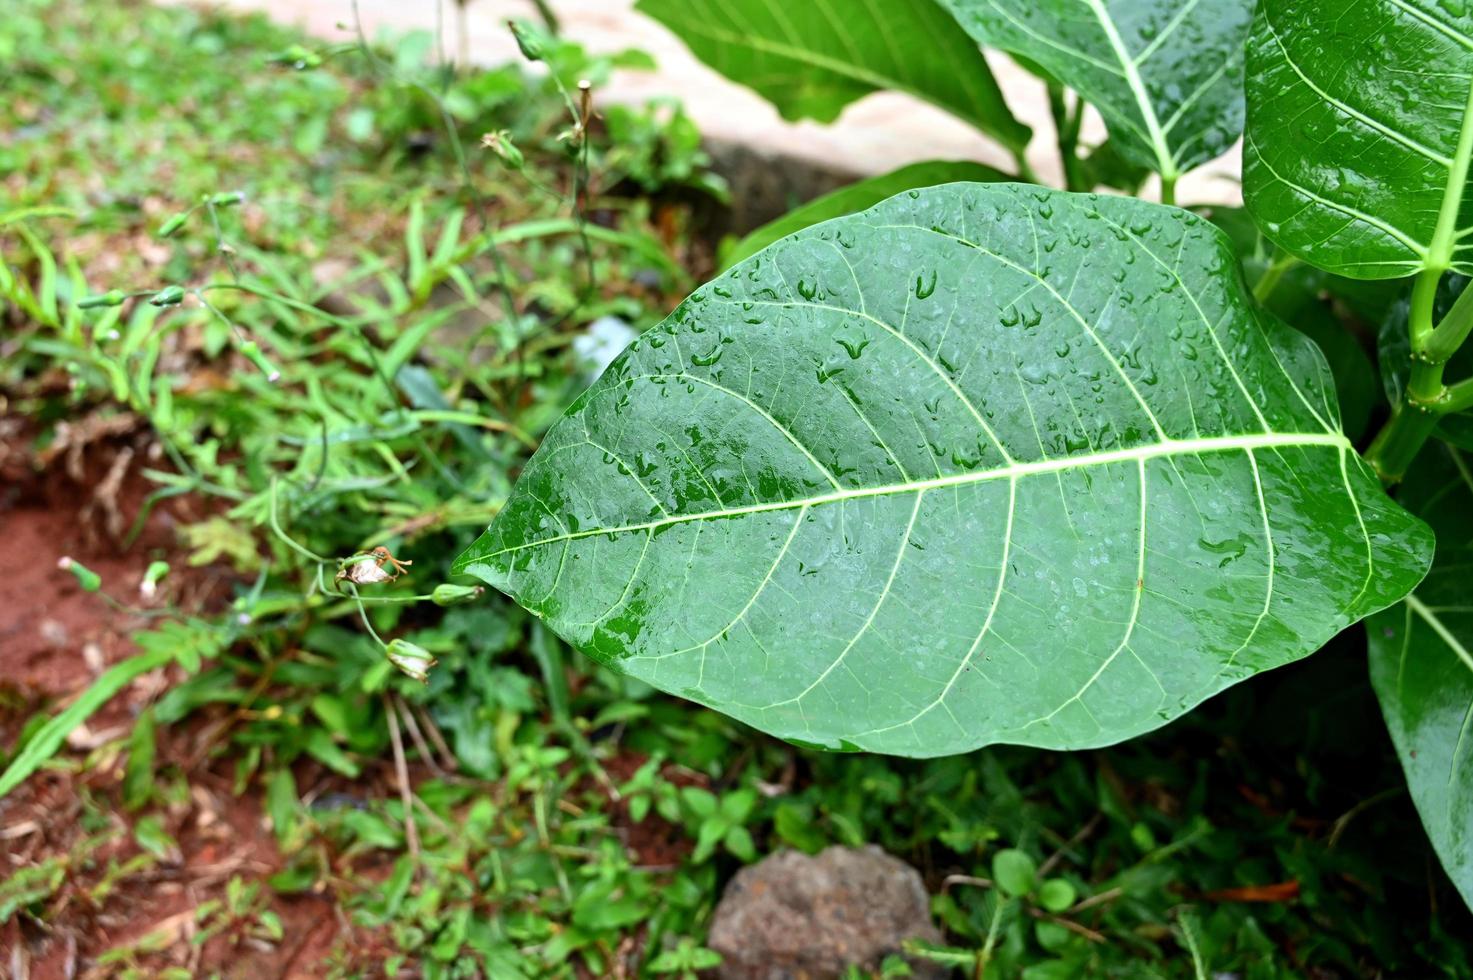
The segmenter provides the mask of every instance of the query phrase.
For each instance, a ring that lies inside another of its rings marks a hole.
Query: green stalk
[[[1253,288],[1254,298],[1261,304],[1265,304],[1272,294],[1285,273],[1301,261],[1294,256],[1286,253],[1274,261],[1266,268]]]
[[[1428,355],[1429,343],[1434,335],[1432,307],[1440,272],[1426,269],[1418,278],[1412,292],[1410,319],[1412,347],[1412,369],[1407,387],[1391,418],[1370,445],[1365,456],[1384,483],[1393,484],[1399,481],[1436,426],[1440,416],[1447,411],[1447,391],[1442,379],[1445,360],[1433,360]]]
[[[1083,183],[1079,173],[1078,139],[1083,112],[1082,102],[1076,99],[1072,111],[1067,104],[1064,88],[1056,84],[1049,84],[1048,89],[1049,104],[1056,130],[1058,148],[1066,191],[1090,190]]]
[[[1449,360],[1464,343],[1473,327],[1473,289],[1465,288],[1439,324],[1431,332],[1423,349],[1427,360],[1433,363],[1442,364]]]
[[[1175,205],[1176,202],[1175,193],[1176,184],[1179,174],[1173,173],[1170,174],[1162,173],[1161,178],[1161,187],[1160,200],[1162,204],[1169,205]]]
[[[1446,388],[1442,404],[1445,413],[1461,412],[1473,409],[1473,379],[1466,379]]]
[[[1458,385],[1455,398],[1442,381],[1444,365],[1466,338],[1473,323],[1473,310],[1460,299],[1439,326],[1433,325],[1434,299],[1442,274],[1451,267],[1457,236],[1456,227],[1473,158],[1473,87],[1470,87],[1458,140],[1434,231],[1426,252],[1426,264],[1413,285],[1409,322],[1412,352],[1412,374],[1401,404],[1367,451],[1367,458],[1386,484],[1397,482],[1435,427],[1438,417],[1469,400],[1463,384]]]

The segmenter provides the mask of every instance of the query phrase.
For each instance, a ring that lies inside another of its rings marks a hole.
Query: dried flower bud
[[[428,683],[428,672],[437,664],[437,660],[426,649],[405,640],[396,638],[387,644],[387,656],[391,663],[406,675],[423,683]]]
[[[339,574],[339,578],[345,578],[357,584],[376,584],[391,580],[393,576],[375,562],[371,560],[360,560],[346,566]]]
[[[243,355],[264,374],[269,382],[274,383],[281,377],[281,373],[259,348],[255,341],[245,341],[240,348]]]
[[[515,146],[511,139],[510,133],[506,129],[493,132],[488,132],[482,135],[482,145],[492,150],[503,162],[509,168],[515,171],[520,171],[524,165],[524,157],[519,148]]]
[[[139,586],[140,594],[146,599],[150,599],[157,593],[157,584],[166,576],[170,569],[168,563],[164,561],[153,561],[147,568]]]
[[[183,301],[185,292],[181,286],[173,285],[157,291],[149,301],[151,304],[159,307],[177,305]]]
[[[441,606],[449,606],[463,604],[474,600],[484,593],[484,587],[478,586],[468,586],[443,583],[435,587],[432,591],[431,596],[434,603]]]
[[[99,575],[68,556],[64,556],[57,563],[58,568],[71,572],[83,590],[89,592],[97,592],[101,586],[101,579]]]
[[[297,70],[303,70],[320,67],[323,58],[318,53],[298,44],[293,44],[282,51],[272,55],[267,58],[268,63],[289,65]]]
[[[168,238],[181,229],[186,222],[190,214],[188,211],[175,214],[170,218],[159,228],[157,233],[160,238]]]
[[[542,61],[545,55],[543,40],[536,28],[524,21],[509,20],[508,25],[523,56],[528,60],[534,62]]]

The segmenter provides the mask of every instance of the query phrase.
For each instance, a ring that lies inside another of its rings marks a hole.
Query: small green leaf
[[[352,760],[324,729],[312,726],[306,732],[304,747],[309,754],[329,768],[342,775],[355,778],[360,774],[361,770],[357,763]]]
[[[149,708],[140,714],[128,741],[128,759],[125,767],[122,792],[124,804],[128,809],[137,809],[147,803],[154,795],[154,766],[156,755],[155,720],[153,711]]]
[[[682,788],[680,792],[682,800],[692,813],[699,817],[712,817],[718,812],[718,800],[710,791],[700,787],[689,786]]]
[[[711,818],[700,824],[696,837],[696,845],[690,858],[696,863],[703,863],[711,857],[718,843],[722,841],[729,828],[725,821],[718,818]]]
[[[750,833],[744,826],[735,826],[729,829],[724,840],[725,847],[732,854],[742,861],[750,863],[757,859],[756,848]]]
[[[1005,894],[1012,897],[1027,895],[1033,889],[1036,873],[1036,864],[1028,854],[1018,849],[1003,849],[994,856],[992,867],[994,883]]]
[[[177,855],[178,844],[164,829],[161,819],[156,815],[150,814],[139,819],[134,825],[134,839],[143,850],[161,860],[169,860]]]
[[[1073,905],[1076,899],[1076,892],[1073,886],[1068,881],[1058,878],[1053,878],[1043,882],[1039,889],[1039,902],[1048,911],[1058,913],[1065,911]]]
[[[294,778],[289,768],[281,767],[272,772],[266,781],[265,810],[272,823],[272,828],[278,841],[285,841],[290,838],[295,829],[300,809],[300,803]]]

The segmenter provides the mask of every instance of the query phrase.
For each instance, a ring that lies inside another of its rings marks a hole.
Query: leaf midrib
[[[670,515],[662,519],[620,526],[590,528],[528,542],[454,563],[456,571],[510,553],[581,538],[652,529],[675,524],[816,506],[849,500],[921,492],[1003,479],[1014,480],[1040,474],[1048,474],[1125,462],[1139,462],[1160,457],[1312,446],[1334,447],[1343,453],[1354,449],[1342,433],[1292,433],[1266,432],[1228,436],[1164,440],[1131,448],[1017,462],[993,468],[921,480],[870,487],[859,487],[816,496],[766,502],[687,514]]]
[[[1437,612],[1423,603],[1413,595],[1408,595],[1405,600],[1409,608],[1416,613],[1459,658],[1468,669],[1473,673],[1473,653],[1468,650],[1442,621]]]
[[[1164,179],[1173,180],[1179,176],[1175,158],[1171,151],[1161,124],[1146,90],[1135,59],[1128,52],[1113,20],[1100,0],[1086,0],[1089,6],[1100,24],[1113,51],[1122,68],[1125,78],[1148,130],[1159,165],[1159,172]]]
[[[1466,189],[1470,163],[1473,158],[1473,79],[1471,79],[1459,136],[1433,235],[1428,250],[1428,269],[1440,272],[1450,268],[1456,239],[1456,224]]]

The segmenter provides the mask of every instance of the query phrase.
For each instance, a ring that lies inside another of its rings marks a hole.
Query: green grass
[[[588,381],[571,342],[596,317],[615,313],[642,329],[673,308],[711,245],[692,238],[679,198],[713,184],[683,116],[619,112],[580,149],[565,136],[573,122],[556,85],[511,68],[456,78],[423,65],[436,40],[415,35],[375,49],[311,42],[263,22],[145,5],[19,2],[19,13],[0,19],[0,163],[7,211],[0,215],[0,320],[9,339],[0,390],[43,447],[61,422],[90,412],[140,415],[163,449],[147,474],[158,498],[187,494],[209,502],[208,517],[182,528],[174,561],[226,565],[236,583],[230,607],[167,618],[140,636],[141,656],[172,662],[170,682],[120,745],[125,777],[88,802],[92,823],[125,813],[133,844],[99,901],[175,847],[170,814],[204,769],[225,773],[269,815],[284,867],[214,893],[199,917],[214,953],[281,938],[280,896],[310,892],[338,902],[359,933],[331,951],[323,972],[369,973],[387,956],[436,976],[678,975],[709,960],[701,945],[722,886],[736,869],[778,848],[877,843],[923,871],[948,945],[930,956],[987,977],[1189,977],[1223,971],[1247,977],[1473,975],[1465,940],[1473,924],[1431,858],[1364,679],[1363,651],[1349,638],[1308,661],[1244,685],[1163,731],[1112,750],[1068,755],[1004,748],[928,762],[818,753],[775,741],[591,664],[498,595],[449,606],[409,599],[450,583],[447,564],[495,513],[539,437]],[[87,855],[62,852],[34,862],[0,889],[0,915],[32,935],[76,885]],[[380,546],[414,565],[396,582],[354,587],[335,578],[355,553]],[[412,642],[438,660],[423,685],[394,670],[380,641]],[[183,305],[156,307],[144,296],[85,311],[75,301],[113,289],[147,294],[176,284],[190,293]],[[48,757],[55,748],[38,711],[0,762]],[[163,955],[145,941],[83,952],[146,974]],[[563,44],[551,56],[563,83],[610,68]],[[511,170],[479,137],[503,129],[527,160]],[[396,742],[407,757],[414,794],[403,796],[394,777]],[[586,171],[588,223],[571,203]],[[202,196],[239,193],[242,202],[199,206]],[[158,229],[186,210],[190,217],[167,239]],[[188,742],[193,769],[164,747]]]

